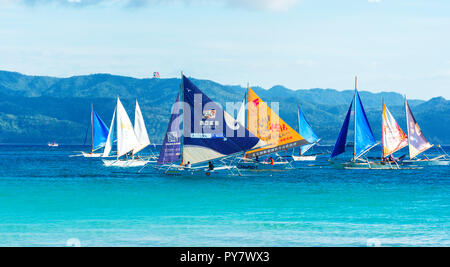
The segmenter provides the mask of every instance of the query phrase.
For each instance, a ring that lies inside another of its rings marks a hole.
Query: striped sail
[[[407,146],[408,144],[408,138],[407,136],[400,127],[390,112],[385,104],[383,102],[382,121],[382,135],[383,153],[383,157],[386,157]]]
[[[251,158],[294,148],[300,146],[309,144],[309,142],[285,122],[263,102],[255,92],[250,88],[248,88],[248,122],[247,129],[267,144],[265,147],[249,151],[246,155],[246,157]]]

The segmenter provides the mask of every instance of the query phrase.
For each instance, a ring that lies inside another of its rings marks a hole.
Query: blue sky
[[[108,73],[138,77],[151,77],[154,71],[159,71],[162,77],[176,77],[182,69],[188,76],[217,81],[221,83],[269,87],[280,84],[292,89],[322,88],[351,89],[354,83],[354,76],[358,75],[360,90],[377,91],[395,91],[413,98],[427,99],[437,96],[450,97],[450,1],[442,0],[272,0],[65,0],[0,0],[0,69],[21,72],[26,74],[64,77],[92,73]]]

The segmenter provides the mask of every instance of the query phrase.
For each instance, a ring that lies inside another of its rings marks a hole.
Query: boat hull
[[[160,170],[164,175],[173,176],[197,177],[209,177],[232,176],[241,176],[238,170],[235,166],[222,166],[214,168],[214,170],[210,170],[206,167],[188,168],[177,165],[166,166],[161,168]]]
[[[295,156],[293,155],[292,157],[293,161],[299,162],[310,161],[316,161],[317,157],[318,156]]]
[[[146,164],[150,162],[146,160],[134,159],[131,159],[127,160],[102,160],[104,164],[104,166],[111,167],[119,167],[123,168],[134,167],[142,167],[146,165]]]
[[[430,166],[450,166],[450,160],[445,160],[441,159],[437,160],[430,160],[424,159],[426,160],[406,160],[403,162],[407,165],[413,165]]]
[[[97,158],[102,156],[104,154],[100,153],[90,153],[82,152],[82,156],[88,158]]]
[[[395,164],[395,163],[390,164],[378,162],[346,162],[341,165],[343,169],[354,170],[360,169],[369,170],[407,170],[418,169],[422,169],[423,167],[413,165],[405,167],[405,166]]]
[[[268,162],[240,162],[237,164],[237,168],[241,170],[256,170],[260,171],[265,170],[263,171],[279,170],[283,170],[292,169],[292,165],[288,162],[275,162],[272,164]]]

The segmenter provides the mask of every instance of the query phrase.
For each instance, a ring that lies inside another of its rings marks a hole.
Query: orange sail
[[[392,115],[389,111],[383,102],[382,123],[382,129],[383,151],[383,156],[386,157],[407,146],[408,144],[408,138],[407,136],[400,127]]]
[[[246,158],[251,158],[294,148],[303,145],[310,144],[303,137],[286,123],[262,101],[256,93],[250,88],[248,88],[248,120],[247,129],[253,134],[266,143],[267,145],[261,148],[250,151],[246,153]]]

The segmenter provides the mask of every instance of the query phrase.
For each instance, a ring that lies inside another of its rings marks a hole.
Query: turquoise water
[[[0,146],[0,246],[65,246],[68,239],[75,238],[80,240],[82,246],[367,246],[367,239],[375,239],[384,246],[450,246],[450,166],[431,167],[420,170],[339,170],[328,167],[326,157],[319,160],[316,167],[304,168],[298,165],[295,171],[270,173],[253,173],[247,176],[214,178],[210,177],[168,177],[155,174],[150,167],[140,175],[130,170],[103,167],[101,161],[70,156],[84,147],[66,146],[51,148],[43,146]],[[375,157],[380,151],[374,151]]]

